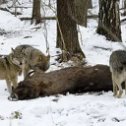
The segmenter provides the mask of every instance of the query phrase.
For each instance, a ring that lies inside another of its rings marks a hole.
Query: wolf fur
[[[16,59],[17,60],[20,62],[24,62],[24,66],[23,70],[24,76],[25,78],[26,76],[31,69],[34,70],[39,70],[46,71],[49,67],[50,56],[46,56],[39,50],[29,45],[21,45],[17,46],[14,50],[13,48],[12,51],[14,54],[14,56]]]
[[[110,56],[109,62],[111,74],[112,74],[113,90],[113,95],[119,98],[121,97],[123,93],[122,84],[124,81],[125,83],[125,93],[126,91],[126,51],[124,50],[117,50],[113,52],[112,53]]]
[[[19,74],[20,76],[21,72],[22,67],[21,69],[22,65],[22,63],[20,63],[13,58],[13,54],[12,53],[8,55],[3,58],[0,58],[0,80],[6,80],[8,90],[11,95],[12,91],[12,85],[15,89],[17,86],[17,78]]]
[[[17,100],[30,99],[35,98],[41,96],[45,96],[61,94],[66,94],[67,92],[72,93],[81,93],[93,91],[93,92],[104,91],[112,90],[112,85],[111,74],[108,66],[104,65],[95,65],[97,66],[83,67],[72,67],[66,68],[59,70],[54,71],[45,73],[46,72],[38,71],[34,72],[27,75],[24,81],[20,82],[19,83],[17,87],[13,90],[10,101],[11,100]]]

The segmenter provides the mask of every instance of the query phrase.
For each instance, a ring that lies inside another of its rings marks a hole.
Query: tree
[[[108,40],[116,41],[120,41],[120,42],[122,41],[121,34],[120,20],[119,9],[119,0],[99,0],[99,20],[98,24],[97,33],[104,35],[105,35]]]
[[[7,0],[0,0],[0,5],[3,4],[7,3]]]
[[[87,26],[87,12],[89,4],[89,2],[92,0],[71,0],[73,1],[69,0],[67,2],[68,10],[68,14],[72,20],[73,20],[78,24],[83,26]]]
[[[88,0],[88,8],[92,8],[92,0]]]
[[[41,5],[41,0],[33,0],[33,4],[32,17],[32,22],[30,23],[34,23],[37,24],[41,23],[41,11],[40,13]]]
[[[60,50],[65,50],[65,52],[69,52],[67,54],[69,53],[69,56],[70,58],[75,55],[78,55],[83,58],[84,56],[85,58],[85,56],[80,47],[78,38],[77,25],[75,21],[69,16],[68,11],[68,1],[69,1],[70,4],[73,1],[69,0],[61,0],[57,0],[57,42],[56,46],[60,48],[62,49]],[[66,59],[64,60],[69,60],[69,59],[66,54],[62,57]]]
[[[124,2],[124,11],[123,15],[126,16],[126,0],[122,1]]]

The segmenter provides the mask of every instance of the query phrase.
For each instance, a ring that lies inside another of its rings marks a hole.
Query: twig
[[[126,18],[125,18],[121,20],[121,24],[122,23],[126,21]]]
[[[107,50],[111,51],[112,49],[113,48],[108,48],[96,46],[93,46],[93,47],[98,49]]]
[[[51,54],[49,53],[48,31],[47,32],[46,21],[44,21],[44,37],[45,37],[45,41],[46,41],[46,52],[49,55]],[[42,8],[43,9],[43,13],[45,15],[45,11],[44,8]],[[42,6],[43,7],[43,6]]]

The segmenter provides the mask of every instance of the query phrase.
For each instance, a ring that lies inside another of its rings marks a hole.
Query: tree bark
[[[56,47],[62,48],[60,49],[63,50],[67,51],[70,55],[71,56],[75,54],[81,54],[83,58],[84,56],[85,58],[85,56],[80,47],[78,37],[77,26],[75,21],[71,19],[69,15],[68,14],[68,5],[67,1],[63,0],[57,0],[57,40]]]
[[[92,6],[92,0],[88,0],[88,8],[90,8],[91,10]]]
[[[100,0],[99,3],[99,20],[98,24],[97,33],[104,35],[105,35],[108,40],[117,41],[121,42],[122,41],[121,34],[120,20],[119,9],[119,5],[118,0]]]
[[[7,3],[7,1],[5,0],[0,0],[0,5],[3,4]]]
[[[33,0],[33,8],[32,15],[32,19],[31,23],[33,23],[37,24],[41,23],[41,14],[40,10],[41,4],[41,0]]]
[[[126,0],[124,0],[124,16],[126,16]]]
[[[83,26],[87,26],[87,11],[89,3],[89,0],[71,0],[73,1],[69,0],[67,1],[68,7],[68,14],[70,17],[71,18],[78,24]]]

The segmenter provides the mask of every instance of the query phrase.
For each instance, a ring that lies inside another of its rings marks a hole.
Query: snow
[[[0,81],[0,126],[60,126],[110,126],[108,125],[115,126],[125,126],[126,122],[126,95],[119,99],[113,97],[113,93],[111,92],[90,93],[86,93],[75,95],[69,94],[69,93],[65,96],[62,95],[46,97],[42,97],[30,100],[18,101],[9,101],[8,98],[9,94],[6,89],[6,85],[5,81],[1,80]],[[29,44],[43,51],[47,56],[46,49],[46,43],[44,35],[45,31],[44,30],[44,26],[42,23],[40,29],[37,29],[39,26],[30,25],[30,23],[21,21],[16,17],[7,12],[0,11],[0,28],[8,33],[0,36],[0,54],[8,54],[11,52],[11,48],[15,48],[17,45],[24,44]],[[86,28],[79,26],[80,31],[79,36],[82,40],[82,42],[80,38],[80,45],[86,56],[86,60],[89,65],[102,64],[107,64],[108,66],[109,57],[112,52],[117,49],[121,49],[124,47],[118,43],[113,43],[110,41],[106,40],[104,36],[99,35],[96,33],[97,23],[97,19],[93,20],[89,19],[88,22],[88,27]],[[59,64],[55,60],[56,56],[56,52],[60,49],[55,49],[56,41],[56,21],[46,21],[48,33],[48,40],[50,49],[51,59],[51,64],[57,64],[55,65],[51,65],[48,71],[52,71],[58,69],[60,69]],[[125,24],[121,25],[122,31],[123,44],[125,45],[126,38],[125,34],[126,30]],[[94,9],[93,11],[96,15],[98,11],[98,1],[94,0]],[[25,15],[29,15],[31,10],[26,9],[23,14]],[[60,64],[63,67],[69,66],[69,64]],[[22,80],[22,77],[19,77],[19,81]],[[107,48],[108,50],[102,48]]]
[[[0,17],[2,20],[0,20],[0,28],[3,29],[8,32],[11,31],[13,31],[13,29],[16,30],[21,28],[23,23],[21,23],[19,19],[15,17],[8,12],[9,13],[2,11],[0,11],[1,14]]]

